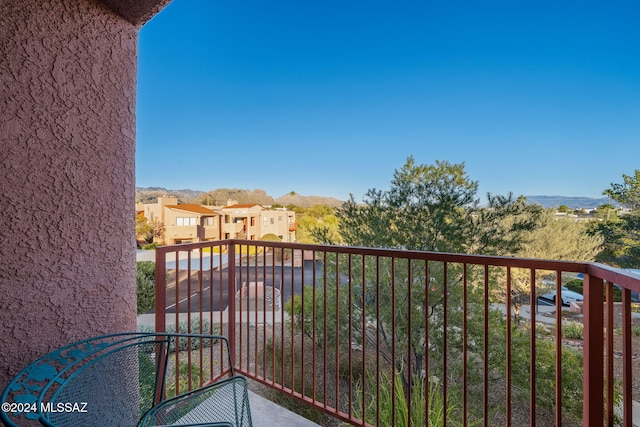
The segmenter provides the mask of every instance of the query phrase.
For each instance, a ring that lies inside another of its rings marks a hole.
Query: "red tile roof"
[[[217,212],[197,204],[182,204],[178,205],[166,205],[167,208],[174,209],[196,213],[200,214],[211,215],[216,215]]]

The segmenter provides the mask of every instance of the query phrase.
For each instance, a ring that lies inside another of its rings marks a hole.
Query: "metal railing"
[[[202,333],[205,325],[229,337],[237,372],[352,425],[573,425],[632,424],[632,314],[631,291],[640,291],[640,279],[619,270],[598,264],[410,251],[230,240],[161,247],[157,248],[156,330],[165,331],[168,325],[183,323],[183,332]],[[560,296],[562,283],[580,276],[584,282],[584,314],[571,319],[560,298],[543,300],[540,295],[554,291]],[[582,340],[568,340],[564,328],[583,334]],[[622,289],[622,303],[614,303],[614,284]]]

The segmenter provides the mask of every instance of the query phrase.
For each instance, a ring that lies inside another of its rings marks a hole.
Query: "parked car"
[[[567,306],[572,302],[582,302],[584,299],[583,295],[577,292],[569,290],[567,287],[563,286],[561,288],[561,304]],[[542,298],[556,302],[556,291],[555,289],[541,296]]]

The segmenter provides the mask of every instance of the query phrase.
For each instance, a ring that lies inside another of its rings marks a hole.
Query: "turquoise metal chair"
[[[169,425],[192,426],[252,426],[246,379],[234,373],[228,341],[224,336],[168,333],[120,333],[91,338],[74,343],[51,352],[27,366],[8,385],[1,396],[2,410],[0,417],[6,426],[18,426],[30,420],[38,420],[42,425],[63,427],[82,426],[154,426]],[[216,372],[198,372],[192,375],[192,383],[204,385],[168,398],[166,394],[175,394],[176,382],[181,383],[180,375],[174,373],[176,363],[181,370],[189,359],[195,361],[213,357],[213,362],[209,364]]]

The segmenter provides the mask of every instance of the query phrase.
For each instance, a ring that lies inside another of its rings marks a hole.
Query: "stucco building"
[[[163,232],[158,243],[166,245],[228,239],[239,239],[258,240],[269,234],[277,236],[284,242],[295,242],[296,236],[295,212],[282,209],[270,209],[258,204],[240,204],[230,201],[228,206],[222,207],[205,206],[194,204],[179,204],[176,197],[158,197],[157,203],[138,205],[137,210],[143,214],[148,221],[163,224],[160,228]]]
[[[283,242],[295,242],[295,233],[296,229],[295,220],[295,212],[281,209],[270,210],[258,204],[233,204],[220,209],[220,213],[224,216],[222,228],[225,239],[233,238],[254,240],[259,239],[268,234],[272,234],[279,237]]]

